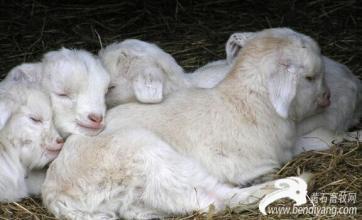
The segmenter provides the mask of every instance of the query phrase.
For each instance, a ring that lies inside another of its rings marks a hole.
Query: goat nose
[[[92,114],[94,113],[88,115],[88,119],[93,122],[98,124],[102,122],[103,118],[103,117],[102,115]]]
[[[57,144],[64,144],[64,139],[62,138],[57,138],[56,141]]]

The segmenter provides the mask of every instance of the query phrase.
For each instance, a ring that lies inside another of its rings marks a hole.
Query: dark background
[[[254,31],[272,27],[287,26],[311,36],[319,42],[325,54],[346,64],[358,75],[362,74],[361,60],[362,52],[362,4],[355,0],[345,0],[281,1],[273,0],[266,1],[208,0],[192,1],[194,0],[128,1],[34,1],[30,0],[22,1],[2,1],[0,3],[0,73],[2,77],[9,69],[23,62],[30,62],[39,60],[44,52],[62,47],[83,48],[96,53],[100,47],[100,38],[103,45],[129,38],[135,38],[155,42],[176,58],[186,69],[193,69],[209,61],[224,58],[224,45],[230,34],[237,31]]]

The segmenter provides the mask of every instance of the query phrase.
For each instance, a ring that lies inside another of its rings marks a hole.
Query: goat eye
[[[69,97],[69,95],[65,93],[56,93],[57,96],[62,97]]]
[[[36,123],[42,123],[42,119],[38,117],[33,116],[29,116],[32,121]]]
[[[116,86],[113,85],[113,86],[108,87],[107,93],[108,92],[115,88]]]
[[[310,82],[314,81],[315,79],[315,77],[313,76],[306,76],[305,79]]]

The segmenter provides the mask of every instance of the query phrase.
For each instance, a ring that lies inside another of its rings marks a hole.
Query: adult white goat
[[[64,142],[54,127],[52,119],[52,112],[49,98],[41,89],[32,87],[27,84],[20,84],[2,83],[0,87],[0,190],[0,202],[10,202],[19,200],[32,194],[40,194],[40,184],[44,177],[38,173],[37,169],[41,169],[57,156]]]
[[[4,81],[16,81],[39,82],[50,95],[54,114],[55,125],[64,138],[70,134],[74,134],[97,135],[104,127],[104,117],[106,108],[105,103],[105,95],[107,91],[109,82],[109,75],[97,57],[86,51],[82,50],[72,50],[63,48],[59,50],[46,53],[40,63],[31,63],[21,65],[11,71]]]
[[[191,89],[174,93],[160,105],[144,105],[136,103],[120,105],[108,111],[106,119],[107,127],[97,137],[72,136],[68,139],[60,155],[49,168],[43,188],[43,202],[58,217],[75,219],[80,217],[92,219],[121,217],[130,218],[149,218],[166,216],[172,214],[183,214],[199,209],[204,209],[213,202],[218,210],[226,205],[228,200],[234,205],[240,202],[255,202],[255,194],[264,195],[265,189],[259,185],[251,188],[239,189],[232,188],[225,183],[242,184],[272,170],[291,158],[295,135],[295,119],[301,119],[317,109],[328,104],[323,74],[323,63],[318,46],[311,38],[288,29],[270,29],[259,32],[256,37],[249,41],[239,55],[229,75],[218,87],[208,90]],[[314,81],[309,81],[307,77],[315,77]]]

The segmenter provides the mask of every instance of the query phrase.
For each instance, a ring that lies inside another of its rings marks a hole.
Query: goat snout
[[[103,121],[103,117],[104,116],[95,114],[91,113],[93,114],[89,114],[88,117],[89,120],[94,123],[99,124]]]
[[[46,149],[52,151],[57,151],[61,150],[64,144],[64,139],[60,137],[59,137],[57,138],[56,138],[52,145],[47,147]]]
[[[77,123],[80,127],[88,129],[99,130],[103,128],[104,126],[103,121],[104,118],[102,114],[99,114],[91,113],[89,114],[85,114],[88,116],[82,120],[77,120]]]
[[[57,144],[62,145],[64,144],[64,139],[62,138],[57,138],[56,141]]]
[[[64,144],[64,139],[60,137],[56,138],[54,142],[51,144],[45,147],[45,151],[46,150],[48,154],[56,156],[57,155],[58,155]]]
[[[323,108],[324,108],[328,107],[331,103],[330,99],[331,95],[330,91],[328,88],[323,94],[321,98],[318,101],[318,105]]]

